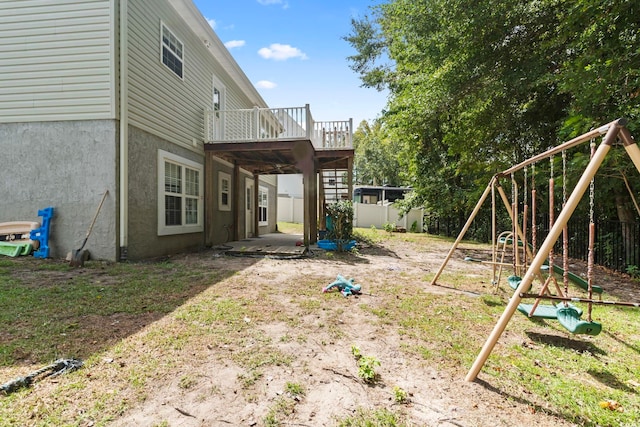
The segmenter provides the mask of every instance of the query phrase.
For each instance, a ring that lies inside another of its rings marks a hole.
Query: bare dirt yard
[[[396,235],[379,244],[359,248],[359,255],[319,255],[302,259],[255,258],[228,256],[218,249],[171,257],[169,262],[199,271],[220,271],[223,277],[214,284],[202,283],[197,293],[166,316],[129,316],[124,313],[105,318],[88,319],[86,327],[95,328],[94,340],[106,343],[102,352],[92,355],[82,372],[39,383],[27,397],[33,410],[23,425],[60,425],[165,426],[331,426],[335,425],[492,426],[572,426],[522,389],[504,387],[482,373],[475,383],[463,381],[469,366],[435,362],[405,350],[418,344],[391,320],[385,321],[384,306],[392,299],[401,303],[406,293],[422,292],[476,299],[483,293],[491,293],[490,272],[486,265],[464,262],[458,253],[446,268],[464,275],[473,286],[429,285],[429,279],[442,263],[450,244],[442,240],[423,247]],[[338,274],[362,284],[363,295],[344,297],[338,293],[323,293],[321,289],[335,280]],[[47,407],[53,405],[47,394],[64,385],[68,407],[46,424]],[[357,351],[378,360],[373,381],[364,381],[353,353]],[[95,409],[96,395],[109,415],[101,420]],[[489,323],[476,331],[482,343],[493,325]],[[370,424],[356,424],[356,418],[368,414],[377,420]],[[96,274],[96,280],[105,280],[99,269],[84,269],[80,275]],[[506,333],[502,341],[527,340],[519,335]],[[73,375],[80,375],[83,383],[74,387]],[[413,315],[421,316],[419,307]]]

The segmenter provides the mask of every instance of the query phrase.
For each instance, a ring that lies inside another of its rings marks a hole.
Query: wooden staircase
[[[320,171],[320,185],[321,203],[327,205],[342,200],[349,200],[350,198],[347,176],[348,170],[344,169],[324,169]]]

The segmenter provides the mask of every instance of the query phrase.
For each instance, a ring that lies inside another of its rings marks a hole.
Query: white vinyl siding
[[[93,119],[115,119],[115,78],[114,58],[115,6],[111,0],[59,0],[55,1],[37,0],[0,1],[0,63],[2,67],[0,74],[0,122],[22,122]]]
[[[224,73],[201,39],[194,33],[171,5],[167,1],[149,0],[129,0],[128,28],[129,98],[129,123],[143,130],[195,151],[202,152],[201,144],[204,139],[204,109],[213,109],[213,88],[212,76],[226,87],[225,99],[226,109],[251,108],[238,87],[229,76]],[[183,45],[183,80],[178,79],[174,73],[161,62],[161,45],[159,38],[162,24],[166,25],[175,36]]]

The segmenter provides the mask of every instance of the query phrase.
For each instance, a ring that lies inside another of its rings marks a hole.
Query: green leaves
[[[380,122],[363,131],[360,148],[356,150],[356,164],[367,180],[376,180],[375,172],[381,172],[385,180],[395,177],[380,165],[392,165],[401,172],[398,177],[416,190],[415,203],[428,203],[439,211],[452,215],[469,211],[491,175],[596,126],[622,116],[630,117],[632,133],[640,119],[640,39],[638,28],[639,4],[622,0],[533,0],[521,2],[454,0],[393,0],[371,8],[371,15],[353,22],[351,35],[345,38],[359,53],[348,58],[366,86],[389,89],[389,103]]]

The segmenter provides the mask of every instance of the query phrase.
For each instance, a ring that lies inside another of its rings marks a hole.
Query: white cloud
[[[266,59],[273,59],[277,61],[283,61],[292,58],[299,58],[303,60],[308,59],[307,55],[297,48],[293,47],[289,45],[285,45],[277,43],[273,43],[268,47],[261,48],[258,52],[259,55]]]
[[[209,18],[205,18],[208,23],[211,27],[211,28],[215,30],[216,26],[216,21],[213,19]]]
[[[277,84],[273,82],[265,80],[261,80],[256,83],[256,87],[262,89],[273,89],[278,86],[277,85]]]
[[[283,9],[288,9],[289,5],[287,1],[281,0],[257,0],[258,3],[265,6],[274,5],[282,5]]]
[[[226,42],[225,45],[228,49],[231,49],[244,46],[247,43],[243,40],[233,40]]]

